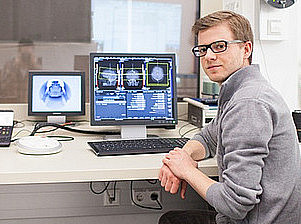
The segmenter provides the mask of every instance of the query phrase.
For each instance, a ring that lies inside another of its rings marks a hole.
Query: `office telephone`
[[[7,147],[10,145],[13,128],[13,120],[14,114],[13,110],[0,110],[0,147]]]

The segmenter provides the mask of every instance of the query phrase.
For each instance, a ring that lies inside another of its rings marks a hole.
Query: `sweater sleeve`
[[[200,142],[205,148],[206,152],[205,158],[212,157],[214,157],[216,153],[217,139],[216,140],[217,132],[217,123],[216,119],[212,119],[210,123],[208,125],[201,129],[201,131],[193,136],[192,140],[196,140]]]
[[[266,104],[256,99],[240,100],[225,113],[221,125],[221,142],[222,146],[225,150],[221,166],[222,174],[222,181],[211,186],[207,191],[206,198],[211,205],[220,213],[233,219],[243,219],[246,215],[256,204],[260,202],[260,196],[263,190],[261,185],[262,169],[264,166],[264,159],[269,155],[268,143],[272,136],[273,129],[272,114],[269,110]]]

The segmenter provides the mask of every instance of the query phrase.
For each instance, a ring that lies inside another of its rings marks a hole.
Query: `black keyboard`
[[[91,146],[94,152],[98,156],[102,156],[123,155],[135,154],[158,153],[166,153],[175,148],[176,147],[182,148],[189,139],[187,138],[148,138],[146,139],[120,140],[99,141],[97,142],[88,142],[89,146]]]

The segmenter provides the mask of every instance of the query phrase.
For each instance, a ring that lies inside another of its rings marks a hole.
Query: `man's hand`
[[[161,182],[161,186],[165,188],[165,191],[169,192],[172,194],[174,194],[178,192],[180,186],[181,184],[181,188],[180,195],[183,200],[184,200],[187,187],[187,182],[178,178],[178,177],[174,175],[168,167],[164,163],[162,167],[160,170],[159,175],[159,179]]]
[[[183,163],[182,165],[181,159],[176,162],[176,156],[179,150],[183,153],[177,156],[182,156],[189,165],[188,168],[190,167],[194,168],[198,166],[195,160],[202,160],[205,156],[205,149],[203,145],[199,141],[193,140],[189,140],[182,149],[176,148],[174,150],[170,151],[168,155],[163,159],[163,165],[159,173],[159,179],[161,182],[161,186],[165,188],[165,191],[169,192],[173,194],[177,193],[181,186],[180,196],[184,200],[187,187],[187,181],[182,178],[183,176],[179,170],[185,171],[187,167]],[[178,162],[180,168],[176,168]]]
[[[185,180],[187,175],[191,170],[196,168],[197,166],[196,160],[195,162],[184,149],[176,148],[175,149],[171,151],[167,154],[163,160],[163,162],[177,178]]]
[[[171,192],[176,192],[179,188],[181,182],[181,197],[184,198],[186,190],[188,184],[202,197],[206,200],[206,195],[208,188],[216,182],[208,177],[197,168],[197,163],[194,159],[200,159],[204,158],[205,152],[203,145],[200,149],[199,153],[194,154],[195,150],[188,150],[192,148],[197,149],[197,145],[201,143],[195,144],[191,140],[191,148],[185,147],[184,145],[183,149],[176,148],[168,153],[163,160],[163,167],[161,168],[159,178],[161,182],[161,185]]]

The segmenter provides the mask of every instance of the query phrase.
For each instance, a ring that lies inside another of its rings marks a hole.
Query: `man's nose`
[[[213,60],[216,59],[216,53],[215,53],[210,49],[212,48],[208,48],[205,57],[204,55],[205,59],[209,60]]]

